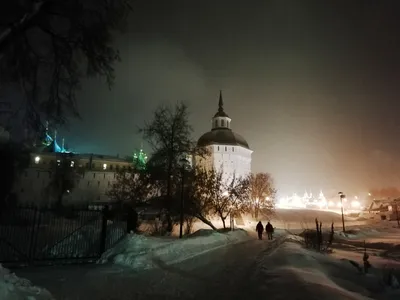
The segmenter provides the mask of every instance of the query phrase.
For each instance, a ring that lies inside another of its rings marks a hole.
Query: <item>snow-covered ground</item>
[[[372,223],[368,225],[350,228],[346,233],[340,232],[336,235],[333,243],[334,255],[338,257],[346,257],[359,260],[365,250],[369,254],[372,265],[381,268],[395,268],[400,270],[400,228],[398,228],[396,222],[385,221],[377,223]]]
[[[383,284],[382,272],[379,270],[372,270],[370,274],[362,274],[347,260],[340,260],[332,256],[315,252],[304,248],[297,242],[291,241],[289,236],[289,240],[283,244],[268,257],[264,257],[261,263],[261,267],[253,276],[252,285],[258,285],[270,295],[275,295],[270,299],[285,299],[285,297],[292,299],[330,299],[334,300],[343,299],[400,299],[400,290],[388,287]]]
[[[110,262],[136,269],[147,269],[156,267],[161,263],[170,265],[178,263],[185,260],[212,250],[232,244],[245,241],[251,238],[246,231],[240,229],[223,233],[210,230],[202,229],[182,239],[170,238],[151,237],[133,234],[129,234],[113,248],[104,253],[99,262],[104,263]]]
[[[374,299],[383,300],[400,299],[400,289],[389,286],[384,282],[391,268],[396,279],[400,279],[400,267],[398,259],[400,239],[400,231],[393,222],[379,222],[346,218],[347,234],[340,233],[341,225],[341,216],[334,213],[296,210],[286,211],[279,210],[270,220],[276,228],[274,241],[263,240],[259,241],[255,236],[255,223],[248,223],[243,226],[248,229],[248,234],[241,230],[225,233],[212,232],[208,230],[201,230],[191,236],[181,240],[174,238],[157,238],[132,235],[127,237],[116,246],[104,254],[98,265],[36,268],[18,270],[18,276],[29,278],[36,284],[45,287],[58,299],[130,299],[258,299],[262,298],[275,299]],[[314,229],[316,216],[323,224],[323,228],[328,231],[331,221],[335,222],[336,231],[332,254],[322,254],[306,249],[298,242],[300,238],[291,234],[309,228]],[[372,266],[369,275],[361,274],[353,263],[362,264],[362,256],[364,249],[364,241]]]
[[[37,269],[23,274],[29,278],[34,278],[40,284],[46,287],[59,299],[192,299],[258,299],[262,298],[273,299],[380,299],[385,300],[400,299],[400,290],[391,288],[384,284],[381,270],[377,269],[366,275],[360,273],[349,261],[305,249],[297,242],[298,237],[281,235],[272,241],[251,239],[245,242],[228,245],[175,264],[160,264],[155,268],[140,271],[113,264],[74,267]]]
[[[30,281],[26,279],[18,278],[16,275],[0,265],[0,299],[3,300],[49,300],[53,298],[49,292],[45,289],[38,287],[32,285]]]

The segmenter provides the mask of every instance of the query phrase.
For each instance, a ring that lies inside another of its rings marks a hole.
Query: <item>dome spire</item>
[[[219,101],[219,106],[218,111],[219,113],[223,113],[224,112],[223,105],[224,105],[222,95],[222,90],[220,90]]]

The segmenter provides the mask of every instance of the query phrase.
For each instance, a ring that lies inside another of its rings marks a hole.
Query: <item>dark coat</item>
[[[263,224],[260,222],[259,222],[256,227],[256,231],[260,233],[262,233],[264,230]]]
[[[274,228],[273,227],[271,223],[270,225],[269,221],[266,226],[266,232],[272,233],[273,231],[274,233]]]

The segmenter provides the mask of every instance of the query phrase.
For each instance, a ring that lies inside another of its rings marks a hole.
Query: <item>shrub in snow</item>
[[[386,286],[396,289],[399,289],[400,287],[400,286],[399,282],[397,278],[394,274],[394,269],[392,268],[388,269],[387,268],[383,269],[383,281]]]
[[[0,300],[23,300],[27,299],[38,300],[47,300],[54,299],[48,291],[39,287],[33,286],[29,280],[18,278],[15,274],[4,268],[0,264]]]
[[[330,232],[327,238],[327,240],[324,244],[324,237],[322,229],[322,222],[319,222],[317,218],[316,220],[315,218],[316,230],[310,230],[308,229],[304,231],[300,234],[304,239],[304,243],[306,247],[307,248],[311,248],[318,251],[328,251],[331,246],[333,242],[334,234],[334,223],[331,224],[331,227]]]

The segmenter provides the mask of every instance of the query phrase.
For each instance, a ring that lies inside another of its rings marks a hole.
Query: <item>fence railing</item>
[[[126,233],[126,222],[121,214],[110,213],[106,211],[83,209],[70,209],[62,211],[58,209],[27,207],[4,208],[0,212],[0,263],[15,263],[19,265],[31,264],[38,262],[49,262],[57,260],[71,261],[93,261],[100,257],[102,253],[115,245]]]

